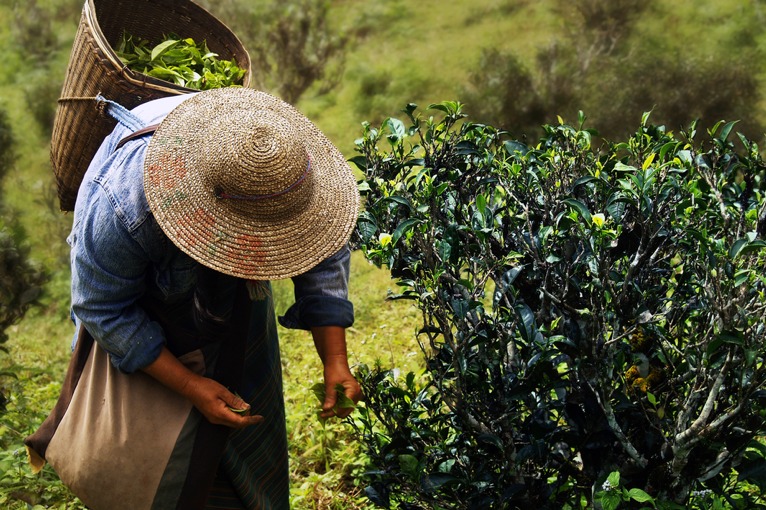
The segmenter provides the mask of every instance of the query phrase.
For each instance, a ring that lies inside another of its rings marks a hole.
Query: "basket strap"
[[[126,136],[119,141],[114,150],[115,152],[128,142],[148,135],[152,134],[156,131],[160,124],[154,124],[138,130]]]
[[[106,99],[100,93],[95,98],[98,103],[106,105],[106,111],[115,119],[129,129],[136,130],[146,127],[143,121],[117,102]]]

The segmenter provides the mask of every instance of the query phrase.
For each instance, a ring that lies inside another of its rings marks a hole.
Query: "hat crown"
[[[243,88],[220,88],[193,94],[174,108],[164,119],[149,143],[144,164],[144,190],[148,204],[157,223],[174,244],[197,261],[217,271],[240,278],[264,280],[291,277],[305,272],[339,250],[348,239],[358,217],[359,197],[354,175],[340,151],[302,114],[279,99],[262,92]]]
[[[269,196],[283,192],[299,181],[306,173],[309,163],[309,157],[301,136],[287,120],[270,111],[240,110],[237,115],[211,121],[209,143],[203,148],[207,162],[205,166],[205,179],[211,191],[216,194],[222,193],[235,197],[249,198]]]

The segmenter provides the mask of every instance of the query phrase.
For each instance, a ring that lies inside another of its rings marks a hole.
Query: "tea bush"
[[[546,126],[540,143],[525,144],[490,126],[463,122],[460,103],[447,102],[430,107],[445,114],[441,122],[419,116],[413,103],[407,106],[408,125],[392,117],[378,130],[366,123],[355,161],[366,175],[359,188],[366,197],[366,210],[360,214],[355,237],[371,262],[388,267],[402,292],[389,299],[411,299],[423,313],[423,327],[417,334],[428,366],[422,384],[414,374],[398,377],[382,368],[362,367],[358,375],[368,400],[355,424],[376,469],[369,473],[368,497],[381,507],[462,509],[573,508],[593,504],[606,508],[708,508],[712,498],[732,508],[765,508],[766,448],[756,440],[766,431],[766,363],[763,345],[766,325],[766,205],[760,173],[764,167],[756,144],[738,135],[747,152],[734,153],[734,122],[716,124],[703,142],[694,124],[678,136],[650,123],[646,112],[638,130],[627,142],[592,146],[596,131],[582,127],[586,119],[580,111],[579,126]]]
[[[23,245],[24,233],[19,227],[9,228],[0,219],[0,347],[8,338],[5,330],[22,319],[27,310],[36,303],[47,277],[43,270],[28,258],[29,252],[28,248]]]

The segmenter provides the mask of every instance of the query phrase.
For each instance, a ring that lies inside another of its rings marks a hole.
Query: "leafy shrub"
[[[13,132],[6,110],[0,108],[0,185],[5,176],[12,166],[15,160],[15,155],[13,147]],[[0,207],[4,201],[0,193]]]
[[[367,400],[356,426],[376,467],[366,494],[381,507],[462,509],[573,508],[594,502],[610,510],[621,504],[664,508],[707,507],[700,495],[710,491],[735,509],[756,504],[766,486],[766,448],[755,440],[766,431],[766,352],[766,276],[766,202],[757,175],[764,167],[756,144],[739,135],[747,153],[737,154],[731,141],[734,123],[719,123],[709,131],[709,141],[699,143],[696,122],[679,139],[649,123],[645,113],[638,131],[626,142],[593,148],[595,131],[580,126],[546,126],[539,144],[525,144],[490,126],[462,121],[461,104],[448,102],[430,107],[446,114],[441,123],[415,114],[416,105],[406,106],[410,126],[391,118],[378,130],[366,124],[355,161],[366,174],[359,187],[366,196],[366,209],[360,215],[355,236],[370,261],[388,267],[403,291],[389,299],[411,299],[423,313],[424,325],[417,335],[427,362],[426,382],[420,385],[413,373],[399,379],[381,368],[361,368],[359,375]],[[622,488],[605,485],[614,470]]]
[[[327,93],[339,84],[343,72],[346,38],[327,25],[329,4],[323,0],[303,0],[246,2],[242,0],[208,0],[201,3],[227,23],[243,41],[251,56],[254,87],[277,95],[290,104],[295,104],[312,85],[317,84],[319,95]]]
[[[85,510],[85,506],[64,485],[48,463],[39,473],[33,474],[28,460],[23,439],[38,428],[59,396],[61,385],[58,381],[60,374],[52,375],[49,367],[32,369],[12,364],[4,370],[18,377],[8,378],[4,381],[3,388],[10,396],[7,410],[2,415],[2,422],[4,426],[0,428],[0,507],[9,510],[22,510],[46,508],[66,510]]]
[[[22,319],[25,314],[37,301],[47,277],[43,270],[29,260],[29,249],[23,245],[24,231],[20,227],[8,228],[0,219],[0,350],[6,351],[1,345],[9,339],[4,330]]]
[[[57,100],[60,96],[63,83],[60,79],[58,71],[54,73],[51,69],[40,67],[33,74],[34,78],[24,85],[24,98],[27,104],[27,110],[39,124],[45,136],[51,136],[57,105]]]
[[[8,2],[13,5],[14,22],[11,26],[15,37],[16,43],[23,54],[32,61],[46,64],[60,47],[60,43],[55,32],[54,23],[55,16],[52,9],[47,8],[36,0]]]

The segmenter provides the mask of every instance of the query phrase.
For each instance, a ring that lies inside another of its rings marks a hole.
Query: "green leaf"
[[[366,171],[367,169],[367,160],[365,156],[360,155],[355,157],[348,160],[349,162],[353,162],[361,171]]]
[[[148,75],[168,81],[174,81],[178,78],[183,78],[177,73],[169,69],[161,67],[157,67],[147,72]]]
[[[641,168],[645,171],[650,167],[654,160],[656,155],[655,153],[651,153],[645,160]]]
[[[572,186],[572,191],[573,191],[578,187],[593,181],[598,181],[599,179],[597,177],[590,175],[578,179]]]
[[[151,60],[153,61],[157,59],[161,55],[180,42],[176,40],[169,40],[159,44],[152,50],[151,55]]]
[[[367,211],[362,211],[357,221],[357,227],[361,235],[363,243],[368,243],[374,236],[377,232],[378,226],[374,216]]]
[[[394,232],[392,236],[392,242],[394,246],[401,237],[414,226],[421,222],[421,220],[413,218],[411,218],[401,222]]]
[[[412,206],[408,200],[400,196],[396,195],[392,195],[383,199],[383,200],[388,201],[392,201],[397,203],[406,207],[410,210],[412,210]]]
[[[613,471],[608,475],[607,480],[612,487],[615,488],[619,486],[620,482],[620,475],[619,471]]]
[[[564,203],[576,209],[580,215],[587,223],[589,226],[592,222],[592,218],[587,206],[583,203],[575,199],[564,199]]]
[[[669,150],[678,146],[679,142],[668,142],[661,148],[660,153],[660,161],[662,161]]]
[[[725,341],[719,337],[712,340],[708,345],[706,351],[706,355],[709,360],[713,357],[712,356]]]
[[[648,502],[655,503],[652,497],[642,490],[637,488],[633,488],[635,489],[630,489],[628,493],[631,498],[636,501],[641,502]]]
[[[622,500],[621,496],[618,492],[614,491],[610,491],[603,495],[601,500],[601,504],[604,510],[615,510],[619,505]]]
[[[742,346],[744,345],[744,341],[743,336],[741,333],[729,331],[723,331],[717,338],[721,339],[724,342]]]
[[[514,140],[504,141],[505,150],[510,154],[513,154],[517,152],[522,156],[526,155],[529,151],[529,147],[522,143]]]
[[[342,384],[339,383],[335,385],[335,389],[337,396],[336,404],[333,408],[333,411],[337,412],[339,408],[355,408],[356,406],[353,401],[345,393],[345,389]],[[315,395],[320,404],[323,405],[326,398],[326,388],[324,382],[319,382],[310,387],[310,389]]]
[[[443,104],[432,104],[426,109],[431,110],[437,110],[442,111],[448,114],[450,113],[449,109]]]
[[[450,243],[447,239],[443,239],[445,240],[437,241],[437,249],[440,257],[443,262],[448,262],[450,258],[452,247]]]
[[[401,140],[405,136],[406,130],[404,124],[399,120],[394,118],[390,118],[387,120],[387,124],[391,133]]]
[[[504,449],[502,441],[499,437],[493,434],[486,433],[481,435],[477,436],[477,441],[481,443],[485,443],[493,445],[501,451],[505,450]]]
[[[433,492],[447,484],[455,482],[459,480],[455,476],[444,473],[440,473],[432,473],[424,476],[421,483],[421,489],[427,493]]]
[[[324,382],[319,382],[310,387],[310,389],[315,395],[320,404],[324,404],[325,399],[326,395],[326,390]]]
[[[753,481],[766,480],[766,459],[760,458],[742,465],[738,468],[739,475],[738,476],[738,481],[741,482],[749,479]]]
[[[41,288],[37,286],[32,286],[23,292],[20,298],[20,304],[25,305],[35,300],[39,296],[41,292]]]
[[[635,167],[626,165],[620,162],[617,162],[614,168],[615,171],[622,172],[634,172],[637,170]]]
[[[720,139],[722,141],[726,141],[733,127],[738,121],[732,121],[734,122],[730,122],[725,125],[721,132]]]
[[[626,204],[633,201],[624,197],[623,197],[618,193],[614,193],[608,198],[606,209],[610,216],[616,221],[621,221],[625,213],[626,208]]]
[[[745,270],[741,270],[734,274],[734,283],[735,287],[738,287],[744,283],[747,282],[752,272],[749,268]]]
[[[384,509],[390,509],[390,502],[387,489],[384,484],[376,484],[373,486],[367,486],[365,489],[365,495],[370,501]]]
[[[652,393],[648,392],[647,392],[646,396],[650,403],[654,406],[656,406],[657,400],[656,402],[656,398]]]
[[[418,460],[417,458],[411,455],[403,454],[398,456],[399,463],[401,467],[402,471],[414,477],[417,474]]]
[[[745,255],[762,249],[766,247],[766,242],[759,239],[754,241],[750,242],[744,247],[740,249],[738,255],[744,256]]]
[[[483,194],[479,194],[476,198],[476,206],[478,210],[482,215],[486,206],[486,198]]]
[[[334,388],[336,392],[337,397],[336,404],[332,409],[337,413],[338,408],[356,408],[356,404],[345,394],[345,390],[344,386],[340,383],[336,383]]]
[[[413,116],[412,115],[417,108],[417,104],[413,103],[408,103],[403,110],[399,110],[405,113],[409,116]]]
[[[735,259],[739,253],[742,249],[744,247],[748,244],[748,239],[738,239],[732,246],[729,251],[730,258]]]
[[[541,228],[538,233],[538,237],[540,246],[546,246],[548,238],[554,231],[553,227],[547,226]]]
[[[534,315],[531,309],[528,305],[522,303],[522,304],[515,306],[516,314],[520,321],[518,328],[523,340],[528,343],[532,341],[535,329],[535,322]]]
[[[654,108],[651,110],[643,113],[641,123],[642,126],[646,126],[646,124],[651,113],[653,112]]]

